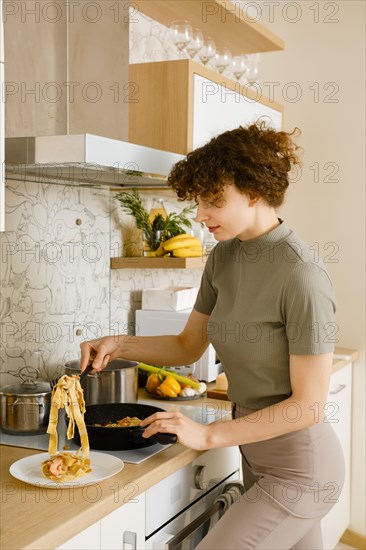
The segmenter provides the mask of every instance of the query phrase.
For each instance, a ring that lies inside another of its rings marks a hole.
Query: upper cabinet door
[[[194,149],[203,145],[208,142],[211,138],[227,130],[233,129],[241,125],[246,126],[255,122],[262,117],[268,122],[271,127],[277,130],[282,130],[282,111],[274,108],[262,102],[251,99],[243,93],[239,93],[241,88],[237,85],[238,93],[225,86],[196,74],[194,76],[194,97],[193,120],[192,147]]]
[[[129,131],[129,141],[139,144],[185,155],[196,147],[205,143],[212,137],[226,130],[254,122],[264,114],[269,120],[272,127],[281,129],[283,106],[259,94],[256,88],[247,88],[216,72],[189,60],[177,60],[160,62],[135,64],[130,66],[130,80],[135,85],[135,98],[130,102]]]

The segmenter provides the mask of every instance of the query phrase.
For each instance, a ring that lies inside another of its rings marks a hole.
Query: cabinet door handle
[[[137,546],[137,534],[134,532],[128,531],[124,531],[123,534],[123,540],[122,549],[125,550],[136,550]]]
[[[340,384],[331,390],[329,392],[330,395],[338,394],[340,392],[345,388],[346,388],[346,385],[344,384]]]

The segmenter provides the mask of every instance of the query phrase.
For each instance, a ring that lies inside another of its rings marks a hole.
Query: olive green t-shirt
[[[209,255],[194,308],[198,311],[210,316],[207,325],[207,334],[217,353],[228,379],[228,396],[231,401],[252,409],[259,409],[285,399],[291,395],[289,368],[289,355],[317,355],[333,351],[337,331],[334,319],[335,307],[332,283],[322,261],[315,257],[315,252],[281,221],[280,225],[271,231],[252,240],[242,241],[238,238],[219,242]]]

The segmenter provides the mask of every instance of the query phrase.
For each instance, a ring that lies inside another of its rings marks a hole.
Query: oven
[[[196,460],[163,480],[146,491],[146,535],[145,550],[193,550],[205,536],[208,531],[221,516],[225,508],[224,504],[218,497],[227,494],[226,491],[234,486],[242,488],[239,478],[239,471],[240,457],[238,447],[229,447],[207,451]]]

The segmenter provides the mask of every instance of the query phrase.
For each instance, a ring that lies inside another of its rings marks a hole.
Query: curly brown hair
[[[248,127],[239,127],[233,130],[227,131],[210,140],[207,144],[189,153],[186,158],[175,164],[168,178],[168,184],[177,194],[181,200],[189,200],[196,199],[198,195],[205,200],[210,200],[219,205],[225,184],[232,183],[242,192],[247,194],[251,197],[261,197],[271,206],[275,208],[280,206],[283,202],[285,193],[289,184],[289,173],[294,165],[301,165],[297,152],[300,148],[292,141],[292,136],[301,134],[297,127],[291,134],[269,128],[264,121],[258,121]]]

